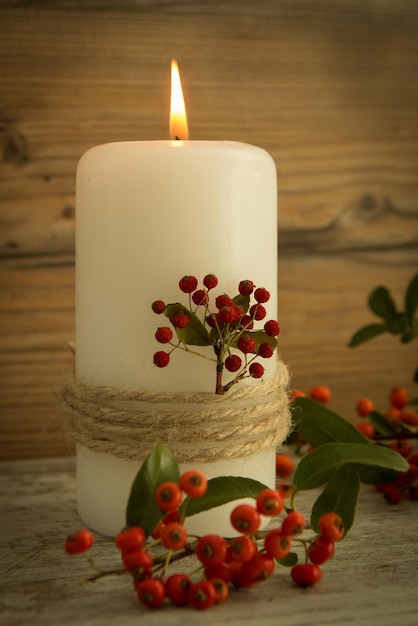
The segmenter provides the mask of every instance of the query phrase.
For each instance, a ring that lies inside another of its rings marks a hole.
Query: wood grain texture
[[[401,306],[402,291],[418,265],[418,6],[411,0],[307,0],[300,4],[288,0],[230,1],[106,0],[14,1],[3,1],[0,6],[0,235],[1,429],[0,456],[5,458],[59,454],[68,450],[52,389],[73,366],[66,345],[74,336],[74,199],[76,163],[83,152],[92,146],[110,141],[159,139],[168,137],[169,61],[174,56],[180,63],[192,138],[240,140],[261,146],[271,153],[278,168],[279,200],[279,317],[282,327],[281,352],[292,371],[294,386],[307,389],[318,382],[332,385],[336,409],[352,419],[357,396],[370,395],[383,406],[391,384],[408,384],[416,363],[416,346],[401,347],[394,337],[382,337],[351,352],[345,346],[356,328],[371,320],[366,307],[367,294],[378,284],[389,285]]]
[[[291,581],[288,569],[279,566],[270,580],[254,588],[231,592],[227,602],[197,614],[193,609],[167,606],[157,611],[147,610],[137,602],[131,582],[126,576],[112,577],[87,584],[79,584],[91,571],[82,556],[69,558],[62,548],[66,537],[83,525],[76,512],[74,464],[73,458],[4,462],[0,464],[0,557],[2,565],[0,573],[0,618],[4,624],[19,626],[31,623],[37,626],[97,626],[113,623],[123,626],[132,626],[141,623],[158,626],[163,622],[169,626],[191,625],[197,622],[203,626],[249,626],[255,623],[265,626],[275,626],[280,623],[290,626],[308,626],[315,624],[336,626],[394,626],[415,626],[417,605],[416,588],[416,502],[404,500],[400,505],[390,507],[373,488],[364,488],[360,495],[355,523],[347,537],[336,546],[334,558],[323,566],[323,579],[317,587],[306,589],[296,588]],[[98,536],[92,553],[98,565],[104,569],[119,567],[120,559],[112,539]],[[309,514],[316,492],[304,492],[300,497],[299,508],[305,515]]]

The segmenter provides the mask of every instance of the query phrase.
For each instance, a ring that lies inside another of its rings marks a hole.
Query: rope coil
[[[179,463],[207,462],[244,457],[272,448],[283,442],[290,430],[290,412],[288,400],[289,373],[285,365],[278,360],[276,377],[253,385],[236,385],[224,396],[204,392],[166,393],[101,386],[89,386],[72,377],[65,379],[57,390],[58,403],[68,417],[68,436],[74,441],[98,452],[105,452],[126,460],[143,460],[159,437],[168,445]]]

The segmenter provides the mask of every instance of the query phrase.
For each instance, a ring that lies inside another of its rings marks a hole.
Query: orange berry
[[[326,404],[328,403],[331,397],[331,392],[329,388],[325,386],[316,386],[311,389],[309,393],[309,397],[314,400],[321,403]]]
[[[281,478],[285,478],[289,476],[293,473],[294,469],[294,463],[290,456],[286,454],[276,454],[276,476]]]
[[[372,425],[368,422],[360,422],[356,424],[356,426],[357,430],[361,433],[367,437],[372,437],[375,435],[375,431]]]
[[[401,411],[395,407],[391,407],[386,411],[385,416],[386,418],[391,421],[395,421],[400,419]]]
[[[403,409],[409,402],[409,395],[407,390],[403,387],[395,387],[391,390],[389,398],[391,405],[399,409]]]
[[[365,417],[374,410],[374,406],[372,401],[368,398],[364,397],[365,398],[360,398],[357,403],[356,408],[357,412],[360,417]]]
[[[300,390],[293,390],[291,393],[290,397],[290,401],[292,401],[298,397],[306,397],[306,393]]]
[[[410,425],[411,426],[418,426],[418,414],[416,411],[412,410],[405,410],[400,412],[400,420],[406,424]]]
[[[281,495],[283,499],[289,499],[292,495],[295,489],[295,487],[292,483],[288,483],[283,481],[279,481],[277,485],[277,490]]]

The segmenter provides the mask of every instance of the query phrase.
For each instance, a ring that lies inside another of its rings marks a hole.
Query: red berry
[[[291,549],[291,542],[290,538],[283,533],[281,529],[273,529],[265,536],[264,546],[268,555],[271,557],[279,560],[285,558],[289,553]]]
[[[245,315],[241,318],[240,322],[241,326],[245,329],[250,330],[254,327],[254,322],[253,318],[249,315]]]
[[[269,555],[257,553],[251,560],[244,563],[240,571],[239,580],[241,586],[247,587],[264,581],[271,577],[274,571],[275,566],[274,561]]]
[[[306,525],[306,521],[304,517],[301,513],[296,511],[291,511],[283,521],[281,528],[284,534],[291,536],[299,534],[302,532]]]
[[[250,337],[243,335],[238,340],[237,345],[240,350],[245,354],[250,353],[255,351],[256,347],[256,341]]]
[[[154,354],[153,361],[156,366],[160,368],[164,368],[165,367],[169,364],[170,360],[170,355],[167,353],[163,351],[159,351]]]
[[[139,582],[136,589],[138,598],[140,602],[149,608],[158,608],[163,602],[166,596],[165,587],[161,580],[153,578],[147,578]]]
[[[173,336],[173,334],[172,330],[168,327],[159,327],[156,332],[155,335],[155,339],[160,343],[168,343],[172,340]]]
[[[179,283],[179,287],[183,293],[191,293],[196,290],[198,282],[197,278],[193,276],[184,276],[180,279]]]
[[[317,538],[312,541],[308,549],[308,557],[312,563],[316,565],[320,565],[326,562],[333,556],[334,552],[334,542],[330,541],[326,539],[322,536],[318,536]]]
[[[325,386],[315,386],[310,390],[309,394],[310,398],[316,401],[324,404],[328,403],[331,397],[331,392],[329,388]]]
[[[250,316],[255,320],[259,321],[265,318],[267,313],[265,307],[264,307],[260,304],[255,304],[250,307],[249,312]]]
[[[270,298],[270,293],[264,288],[257,288],[254,293],[255,300],[259,303],[263,303],[267,302]]]
[[[198,582],[191,585],[188,592],[188,601],[194,608],[202,610],[208,608],[214,604],[216,599],[216,594],[214,586],[211,581],[205,580],[204,581]]]
[[[361,417],[365,417],[371,413],[374,409],[374,407],[373,403],[370,399],[366,398],[362,398],[360,399],[359,399],[356,406],[356,410],[359,416]]]
[[[249,372],[250,376],[257,379],[262,377],[264,373],[264,367],[259,363],[255,362],[250,364],[249,368]]]
[[[356,424],[356,428],[359,432],[367,437],[371,438],[375,435],[375,431],[373,425],[368,422],[360,422]]]
[[[218,278],[213,274],[209,274],[204,277],[203,282],[204,286],[209,290],[214,288],[217,286],[218,282]]]
[[[214,328],[216,325],[216,314],[210,314],[205,318],[205,322],[207,323],[210,328]]]
[[[257,551],[257,547],[254,541],[250,537],[242,536],[233,539],[230,544],[230,552],[231,558],[235,561],[244,562],[248,561],[254,557]]]
[[[278,515],[282,511],[283,507],[283,502],[282,498],[280,494],[277,490],[273,489],[263,489],[259,494],[256,501],[257,510],[262,514],[268,516],[273,516]]]
[[[182,498],[181,492],[179,486],[173,482],[168,481],[159,485],[156,491],[155,495],[155,499],[157,504],[161,510],[166,511],[170,511],[174,510],[178,508],[181,502]]]
[[[151,306],[154,313],[158,314],[162,314],[164,310],[166,305],[165,304],[162,300],[157,300],[153,302]]]
[[[219,310],[226,306],[233,306],[234,304],[233,300],[226,294],[223,294],[218,296],[215,300],[215,304],[218,309]]]
[[[392,484],[387,484],[380,487],[384,497],[389,504],[394,505],[398,504],[402,498],[402,494],[400,490],[396,485]]]
[[[115,536],[115,542],[118,548],[123,551],[127,551],[135,549],[140,549],[144,546],[146,538],[145,531],[141,527],[137,526],[132,526],[124,529]]]
[[[68,555],[73,555],[85,552],[90,549],[94,542],[94,537],[90,530],[85,529],[81,529],[72,534],[68,535],[64,547],[64,548]]]
[[[243,295],[249,295],[253,292],[254,288],[254,284],[252,281],[248,280],[244,280],[239,283],[238,289],[240,294]]]
[[[261,343],[258,349],[257,353],[260,357],[265,358],[271,358],[274,352],[273,348],[269,343],[265,342]]]
[[[294,470],[294,463],[291,457],[286,454],[277,454],[275,463],[276,467],[276,476],[282,478],[286,478],[292,474]]]
[[[188,600],[189,590],[191,586],[192,582],[190,578],[185,574],[173,574],[165,581],[165,588],[167,595],[171,602],[177,606],[186,606]]]
[[[418,466],[418,453],[416,453],[409,457],[409,463],[413,465]]]
[[[242,364],[242,359],[237,355],[231,355],[226,358],[225,363],[225,368],[230,372],[235,372],[239,370],[241,368]]]
[[[179,481],[180,487],[187,495],[193,498],[198,498],[204,495],[207,489],[208,483],[206,478],[203,473],[199,470],[188,470],[182,474]]]
[[[418,412],[417,412],[413,410],[402,410],[400,414],[399,418],[402,422],[407,424],[411,426],[418,426]]]
[[[279,323],[275,320],[268,320],[264,325],[264,329],[267,335],[273,337],[277,336],[280,332],[280,327]]]
[[[399,409],[403,409],[409,402],[409,395],[407,390],[403,387],[394,387],[391,391],[389,396],[390,402],[392,406]]]
[[[150,574],[152,570],[153,564],[153,559],[151,555],[145,550],[136,549],[138,550],[134,550],[126,552],[122,552],[122,561],[125,569],[133,573],[137,579]]]
[[[228,585],[225,581],[220,578],[210,578],[209,581],[214,587],[216,596],[215,599],[215,604],[219,604],[224,602],[228,597],[229,593],[229,589]]]
[[[290,399],[292,401],[299,397],[306,397],[306,393],[301,390],[294,390],[291,392]]]
[[[206,579],[216,578],[220,578],[228,583],[232,581],[232,571],[230,565],[232,564],[222,563],[207,563],[204,568]],[[231,563],[239,563],[238,561],[234,561]]]
[[[177,550],[182,548],[186,545],[187,541],[187,533],[183,525],[178,522],[170,522],[163,527],[161,534],[161,540],[164,546],[170,550]]]
[[[196,547],[196,555],[199,560],[206,565],[207,564],[221,564],[225,561],[227,553],[227,541],[222,537],[215,534],[209,534],[201,537],[198,541]]]
[[[192,301],[197,305],[205,305],[209,302],[209,298],[207,293],[204,289],[199,289],[194,292],[192,296]]]
[[[218,324],[222,323],[229,324],[235,322],[241,318],[244,312],[238,307],[234,305],[228,305],[223,307],[222,307],[217,315],[217,320]]]
[[[179,606],[185,606],[188,602],[188,595],[189,589],[192,583],[190,577],[184,574],[178,573],[170,576],[165,583],[166,592],[167,596],[174,605]]]
[[[385,412],[385,417],[389,420],[393,422],[395,422],[400,419],[401,414],[401,410],[395,407],[391,407]]]
[[[261,520],[260,515],[256,508],[248,504],[244,503],[236,506],[233,510],[230,517],[232,526],[239,532],[243,534],[251,534],[256,532],[260,526]]]
[[[345,529],[344,522],[340,515],[334,512],[330,511],[325,513],[320,516],[319,520],[319,524],[320,532],[323,537],[329,541],[335,542],[340,540],[344,537]]]
[[[322,576],[322,571],[317,565],[313,564],[297,564],[291,568],[291,576],[294,582],[300,586],[305,587],[316,584],[321,580]]]
[[[405,458],[408,458],[412,452],[412,446],[408,441],[404,440],[398,440],[388,446],[393,450],[396,451],[402,456]]]
[[[277,483],[276,487],[283,499],[289,499],[292,495],[295,489],[295,488],[294,484],[288,482],[282,481],[281,481]]]
[[[190,320],[189,316],[183,313],[176,313],[171,319],[171,321],[175,327],[180,329],[184,328],[189,324]]]

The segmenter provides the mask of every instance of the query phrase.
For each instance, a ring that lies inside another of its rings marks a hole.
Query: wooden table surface
[[[80,578],[91,573],[82,556],[67,557],[62,548],[66,535],[82,526],[75,507],[75,465],[72,457],[43,460],[7,461],[0,464],[0,520],[1,528],[0,541],[1,565],[0,624],[10,626],[23,624],[60,626],[68,624],[89,626],[105,624],[128,626],[139,623],[172,626],[191,624],[229,626],[252,624],[257,621],[259,625],[306,626],[316,624],[337,626],[350,625],[384,626],[389,625],[415,626],[418,622],[418,584],[417,580],[418,546],[417,536],[418,503],[404,500],[398,506],[390,506],[370,487],[363,487],[358,505],[356,522],[347,538],[337,546],[335,557],[323,567],[324,578],[316,588],[299,589],[292,583],[287,570],[278,567],[271,580],[256,588],[233,592],[226,603],[200,613],[190,608],[178,608],[168,605],[157,611],[147,610],[138,603],[129,577],[112,577],[80,585]],[[119,566],[119,559],[111,539],[98,536],[93,554],[103,569]],[[300,501],[300,509],[307,514],[315,493],[305,493]]]

